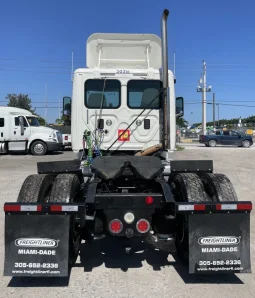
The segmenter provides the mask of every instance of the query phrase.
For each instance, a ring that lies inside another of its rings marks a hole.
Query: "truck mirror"
[[[63,116],[70,117],[71,117],[71,97],[63,97]]]
[[[180,118],[181,117],[184,115],[184,101],[183,97],[177,97],[176,100],[176,117]]]
[[[19,122],[21,133],[21,135],[24,135],[24,119],[21,115],[19,118]]]

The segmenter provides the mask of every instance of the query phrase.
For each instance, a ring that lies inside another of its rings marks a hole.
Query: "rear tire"
[[[18,197],[17,202],[35,202],[33,203],[40,202],[40,203],[47,202],[49,199],[50,191],[54,180],[54,176],[46,174],[34,174],[36,175],[31,175],[26,178],[20,190]]]
[[[233,186],[231,182],[227,176],[223,174],[219,174],[207,173],[201,176],[201,180],[207,193],[210,197],[213,202],[232,201],[238,201],[237,195]]]
[[[177,202],[203,202],[210,201],[210,199],[207,195],[205,191],[204,187],[198,175],[191,173],[183,173],[173,176],[169,182],[173,188],[173,194]],[[176,238],[175,242],[176,248],[180,257],[185,263],[188,262],[189,256],[189,244],[188,215],[181,215],[177,217],[177,223]]]
[[[52,188],[50,199],[50,203],[70,203],[77,202],[79,197],[80,191],[80,181],[78,176],[74,174],[59,174],[56,178]],[[75,223],[75,219],[73,215],[71,215],[70,218],[69,241],[69,265],[73,265],[76,261],[79,252],[81,239],[80,234],[80,229],[77,223]]]

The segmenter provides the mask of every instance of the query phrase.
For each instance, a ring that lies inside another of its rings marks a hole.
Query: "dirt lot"
[[[185,267],[172,256],[168,256],[164,253],[156,251],[147,251],[128,257],[118,250],[118,246],[112,246],[106,241],[94,243],[92,247],[82,244],[81,255],[71,273],[70,279],[43,279],[17,278],[1,277],[0,282],[0,297],[43,297],[47,295],[51,297],[116,297],[120,298],[135,297],[169,297],[232,297],[254,297],[255,289],[255,274],[239,274],[231,276],[201,276],[197,277],[188,275]],[[229,147],[205,148],[198,145],[186,146],[186,150],[173,153],[173,159],[214,159],[214,172],[220,172],[228,175],[235,187],[239,200],[250,200],[255,203],[254,193],[255,169],[255,151],[253,147],[248,149]],[[36,161],[73,159],[74,155],[71,151],[39,158],[19,155],[13,156],[0,156],[0,187],[1,211],[5,201],[15,201],[22,183],[26,176],[36,172]],[[0,244],[0,263],[3,273],[4,249],[4,213],[0,212],[1,231]],[[251,253],[252,269],[254,270],[255,253],[254,236],[255,231],[254,227],[255,221],[254,211],[251,218]],[[109,255],[100,254],[100,248],[108,249]]]

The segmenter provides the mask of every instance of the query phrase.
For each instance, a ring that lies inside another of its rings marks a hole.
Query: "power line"
[[[255,104],[254,106],[248,105],[242,105],[228,104],[221,103],[217,102],[216,105],[220,105],[233,106],[248,107],[255,107]],[[187,104],[201,104],[201,101],[197,102],[189,103],[184,103]],[[207,102],[207,104],[212,104],[212,102]]]
[[[24,70],[19,70],[15,69],[17,70],[11,69],[4,69],[0,68],[0,72],[1,71],[11,72],[9,71],[18,72],[22,72],[37,73],[52,74],[66,74],[70,75],[70,73],[54,72],[42,72],[38,71]]]
[[[41,63],[53,63],[68,64],[70,63],[71,65],[71,61],[63,61],[47,60],[33,60]],[[30,59],[24,59],[10,58],[0,57],[0,60],[9,61],[28,61],[32,62],[31,61]],[[85,63],[85,61],[76,61],[76,63]]]

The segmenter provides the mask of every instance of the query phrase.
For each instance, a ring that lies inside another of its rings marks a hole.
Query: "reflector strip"
[[[194,205],[179,205],[178,208],[179,211],[193,211],[194,209]]]
[[[78,211],[78,206],[62,206],[62,211],[68,212],[69,211]]]
[[[196,211],[201,210],[205,210],[206,208],[207,207],[203,204],[197,204],[195,205],[194,206],[194,210]]]
[[[237,206],[237,210],[252,210],[252,204],[238,204]]]
[[[51,211],[56,212],[77,212],[78,210],[78,206],[68,206],[56,205],[52,205],[50,208]]]
[[[216,210],[237,210],[237,204],[217,204],[216,206]]]
[[[30,205],[21,205],[20,207],[20,211],[41,211],[41,210],[41,208],[39,208],[40,210],[38,210],[38,207],[40,207],[42,206]]]
[[[197,204],[193,205],[179,205],[178,208],[179,211],[202,211],[206,209],[206,208],[205,204]]]
[[[4,211],[7,212],[38,212],[42,211],[42,206],[40,205],[5,205],[4,207]]]
[[[4,212],[11,212],[20,211],[20,205],[4,205]]]
[[[220,210],[237,210],[237,204],[221,204],[221,209],[217,209]]]
[[[61,212],[62,210],[62,206],[60,205],[54,205],[50,206],[50,211],[57,212]]]
[[[252,210],[252,204],[217,204],[216,206],[216,210]]]
[[[221,210],[221,204],[217,204],[216,206],[216,210]]]

